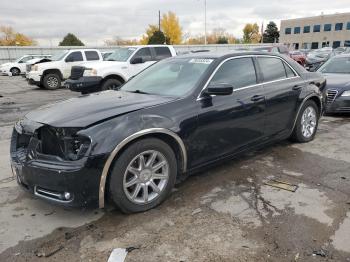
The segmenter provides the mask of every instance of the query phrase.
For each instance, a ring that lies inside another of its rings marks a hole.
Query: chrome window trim
[[[259,83],[252,85],[241,87],[233,90],[233,92],[235,92],[246,89],[259,86],[266,84],[269,84],[282,81],[287,80],[298,78],[300,78],[300,76],[297,72],[286,60],[281,57],[272,55],[244,55],[240,56],[230,57],[222,61],[217,67],[211,75],[207,81],[197,97],[196,101],[201,101],[204,97],[202,96],[203,92],[207,87],[214,76],[223,64],[228,61],[235,59],[244,58],[251,58],[268,57],[280,59],[283,62],[287,64],[294,73],[296,75],[293,77],[287,77],[282,79],[278,79],[270,81]]]
[[[166,134],[174,138],[180,147],[183,162],[182,171],[186,173],[187,167],[187,152],[183,141],[177,134],[170,130],[163,128],[152,128],[148,129],[144,129],[129,136],[120,142],[109,155],[103,168],[100,180],[99,191],[99,208],[104,208],[105,204],[105,189],[108,173],[110,169],[112,163],[119,151],[123,148],[129,143],[137,138],[141,137],[148,134]]]

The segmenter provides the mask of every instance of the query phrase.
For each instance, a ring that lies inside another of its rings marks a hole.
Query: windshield
[[[16,60],[15,62],[17,63],[21,62],[24,63],[32,59],[32,57],[30,56],[26,56],[22,57]]]
[[[318,71],[324,73],[333,73],[350,74],[350,57],[336,57],[327,61],[324,65],[320,67]]]
[[[53,61],[58,61],[64,58],[65,56],[65,55],[70,51],[66,50],[64,51],[63,51],[54,55],[50,58],[49,59]]]
[[[120,48],[116,50],[113,53],[108,56],[106,60],[109,61],[116,61],[123,62],[127,61],[130,56],[135,52],[136,48]]]
[[[150,67],[125,84],[120,90],[139,93],[146,93],[159,95],[180,97],[193,90],[198,81],[214,60],[213,59],[183,58],[175,58],[177,59],[164,60]]]

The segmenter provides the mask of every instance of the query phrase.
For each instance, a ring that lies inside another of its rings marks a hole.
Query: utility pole
[[[161,31],[161,14],[160,9],[158,13],[158,17],[159,23],[158,22],[159,25],[159,31]]]
[[[205,43],[203,44],[207,45],[207,7],[206,0],[204,0],[204,10],[205,8],[204,13],[205,22],[204,20],[205,33],[205,40],[204,38],[205,42],[204,40]]]

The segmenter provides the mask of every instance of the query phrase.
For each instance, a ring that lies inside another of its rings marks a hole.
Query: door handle
[[[266,99],[265,98],[265,96],[259,95],[253,95],[255,96],[251,97],[251,101],[256,102],[262,100]]]
[[[299,90],[304,86],[302,85],[295,85],[295,87],[294,85],[292,89],[295,90]]]

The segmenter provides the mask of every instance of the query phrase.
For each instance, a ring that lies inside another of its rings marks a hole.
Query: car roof
[[[220,52],[216,51],[212,52],[192,53],[179,56],[176,58],[181,58],[185,57],[188,58],[217,59],[222,59],[230,57],[240,56],[251,55],[266,55],[270,56],[283,57],[283,56],[277,53],[264,52],[254,51],[246,51],[238,50],[240,51],[231,50],[230,51],[222,52]]]

